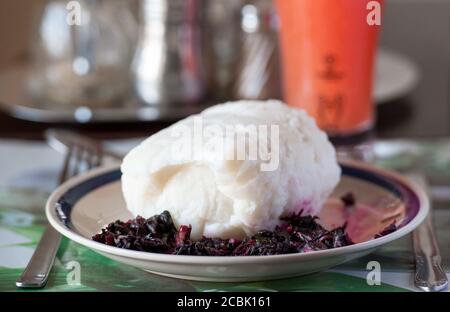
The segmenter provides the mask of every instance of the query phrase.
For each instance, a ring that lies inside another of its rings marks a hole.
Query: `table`
[[[392,169],[405,170],[412,167],[421,169],[429,174],[432,182],[450,186],[450,140],[438,141],[435,137],[450,137],[450,97],[449,93],[450,31],[448,24],[450,20],[450,0],[398,0],[389,2],[383,19],[384,27],[381,42],[383,46],[405,53],[418,63],[422,73],[422,79],[418,87],[406,97],[379,107],[378,112],[377,134],[379,138],[427,138],[426,142],[418,142],[420,153],[402,153],[378,164]],[[148,291],[181,290],[200,291],[223,290],[287,290],[310,291],[404,291],[415,290],[412,285],[413,263],[410,238],[406,237],[368,256],[322,273],[285,280],[237,284],[190,282],[155,276],[112,261],[72,242],[64,239],[47,287],[43,291],[86,291],[90,290],[105,291]],[[0,291],[15,291],[14,282],[26,264],[44,228],[46,222],[42,212],[47,193],[52,188],[61,158],[39,142],[23,141],[41,139],[43,131],[51,125],[25,122],[0,114],[0,138],[19,138],[21,141],[0,141],[0,157],[3,175],[0,179]],[[116,138],[145,136],[167,125],[167,123],[69,125],[63,124],[57,126],[77,129],[98,138]],[[450,204],[446,202],[434,202],[434,218],[444,263],[448,276],[450,271]],[[381,286],[369,286],[366,281],[368,261],[377,260],[382,266]],[[18,178],[16,170],[11,164],[16,164],[19,168],[30,167],[42,168],[40,172],[30,178],[30,172]],[[25,182],[32,184],[33,177],[41,182],[43,177],[48,177],[47,183],[40,183],[41,190],[16,187]],[[81,285],[73,284],[72,273],[80,269]],[[1,178],[7,176],[12,185],[1,184]]]
[[[450,135],[450,96],[449,92],[450,80],[449,70],[450,62],[450,0],[388,0],[384,16],[382,21],[383,27],[380,45],[384,47],[400,52],[410,57],[419,66],[421,73],[421,79],[417,88],[406,97],[383,105],[378,108],[377,135],[382,138],[406,137],[415,138],[426,138]],[[119,124],[85,125],[61,124],[56,126],[68,128],[75,128],[96,137],[109,138],[143,136],[164,127],[169,123],[141,123],[137,124]],[[52,125],[21,121],[0,113],[0,137],[7,138],[41,139],[45,129]]]
[[[64,238],[58,253],[56,262],[46,288],[38,291],[211,291],[215,290],[238,291],[254,290],[289,291],[415,291],[412,281],[414,269],[410,235],[390,244],[367,256],[327,271],[306,276],[280,280],[250,283],[219,283],[193,282],[161,277],[140,271],[132,267],[115,262],[69,240]],[[49,191],[53,189],[56,182],[57,172],[62,162],[62,157],[42,143],[5,140],[0,140],[0,155],[4,155],[6,150],[13,151],[17,158],[2,159],[8,169],[0,179],[0,291],[15,291],[14,282],[25,267],[46,225],[43,207]],[[430,180],[443,185],[450,185],[450,140],[433,141],[412,142],[414,153],[406,150],[383,157],[377,164],[384,167],[403,171],[413,167],[428,173]],[[450,278],[450,201],[447,197],[447,201],[434,202],[434,219],[445,269]],[[366,267],[370,261],[378,261],[381,266],[381,286],[369,286],[366,280],[369,271]],[[123,152],[137,144],[138,140],[111,142],[113,148]],[[386,141],[378,141],[375,146],[380,156],[393,146],[399,146],[398,142]],[[80,276],[80,284],[76,284],[77,279],[73,276]],[[35,189],[37,180],[40,188]]]

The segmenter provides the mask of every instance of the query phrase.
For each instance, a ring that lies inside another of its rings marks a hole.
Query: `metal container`
[[[130,68],[137,45],[137,23],[132,11],[134,1],[110,0],[79,0],[72,13],[67,0],[52,0],[47,3],[34,30],[32,45],[32,69],[28,82],[28,88],[32,96],[41,102],[49,102],[54,106],[67,106],[72,107],[87,106],[93,108],[110,106],[115,104],[128,95],[131,88],[131,79]],[[71,15],[79,17],[73,20],[69,19]]]
[[[133,70],[135,90],[142,101],[151,105],[173,105],[174,107],[185,104],[195,104],[203,98],[205,91],[202,56],[200,17],[200,0],[141,0],[141,35],[140,44],[133,63]]]
[[[245,0],[241,9],[241,21],[240,19],[241,33],[240,54],[237,69],[235,75],[233,91],[233,98],[238,99],[255,99],[262,100],[281,97],[281,86],[279,68],[278,27],[278,19],[271,0]]]
[[[241,35],[241,28],[240,23],[241,15],[241,11],[243,0],[203,0],[203,7],[205,14],[202,20],[204,29],[204,51],[206,55],[205,60],[207,67],[207,78],[210,98],[216,101],[224,101],[232,99],[233,88],[236,78],[236,74],[240,51]]]

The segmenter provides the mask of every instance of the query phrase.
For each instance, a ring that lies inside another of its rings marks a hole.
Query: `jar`
[[[174,106],[188,104],[193,105],[202,99],[205,92],[202,55],[200,17],[200,8],[198,0],[143,0],[141,4],[141,11],[140,42],[133,66],[133,71],[135,90],[140,99],[145,103],[151,105],[167,105]]]

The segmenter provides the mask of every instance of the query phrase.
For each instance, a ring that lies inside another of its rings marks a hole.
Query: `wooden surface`
[[[382,46],[402,53],[408,56],[418,65],[421,72],[421,79],[417,88],[405,97],[383,105],[377,108],[378,118],[376,129],[379,137],[387,138],[398,137],[411,137],[418,138],[444,136],[450,136],[450,34],[450,0],[389,0],[383,20]],[[107,138],[145,136],[169,124],[170,123],[157,123],[78,125],[70,124],[50,125],[18,120],[0,113],[0,137],[9,138],[40,139],[44,130],[50,126],[55,126],[76,129],[99,138]],[[27,41],[26,36],[29,32],[31,15],[38,9],[40,1],[16,0],[2,1],[0,15],[0,70],[20,59],[27,53]]]

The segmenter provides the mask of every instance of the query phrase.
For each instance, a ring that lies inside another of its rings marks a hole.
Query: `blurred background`
[[[314,3],[321,7],[340,1],[320,0],[230,0],[0,0],[0,277],[0,290],[15,290],[15,281],[29,260],[46,224],[43,208],[48,195],[57,185],[64,159],[60,152],[69,153],[55,142],[55,135],[45,136],[47,129],[69,129],[103,141],[108,149],[122,155],[148,136],[182,118],[214,104],[237,99],[265,99],[281,97],[287,62],[280,62],[280,56],[286,54],[285,44],[279,45],[280,21],[273,3],[304,7]],[[367,12],[358,0],[340,0],[347,5],[323,13],[338,14],[340,29],[321,27],[322,11],[311,17],[287,6],[284,11],[294,24],[302,13],[306,22],[316,21],[316,31],[326,33],[326,48],[347,58],[346,72],[333,68],[337,59],[322,57],[329,55],[302,51],[300,40],[290,40],[303,55],[316,57],[317,65],[329,65],[317,75],[315,66],[308,66],[313,81],[321,79],[349,95],[365,93],[362,99],[347,101],[346,113],[358,115],[364,106],[370,109],[369,128],[373,127],[375,137],[358,146],[342,147],[344,153],[405,174],[420,174],[429,185],[437,236],[441,239],[442,258],[448,274],[450,259],[450,72],[450,0],[385,0],[372,87],[372,63],[376,38],[373,30],[360,17]],[[66,290],[65,260],[83,259],[83,270],[90,266],[93,273],[85,278],[100,290],[124,289],[124,279],[134,286],[126,289],[165,289],[174,283],[149,283],[140,271],[122,270],[112,262],[101,271],[110,274],[98,279],[99,261],[69,241],[64,247],[49,289]],[[403,289],[413,289],[411,272],[414,265],[410,240],[381,251],[379,258],[386,262],[389,269],[382,277]],[[327,277],[317,277],[317,285],[311,280],[298,280],[298,289],[334,291],[338,284],[348,290],[366,289],[366,262],[349,265],[352,271],[361,267],[361,285],[346,279],[329,284]],[[340,42],[338,33],[344,29],[353,36],[351,42]],[[328,115],[328,105],[320,106],[321,92],[313,103]],[[96,151],[101,150],[99,141],[83,138],[82,142],[93,144]],[[297,53],[291,53],[294,64],[309,65],[309,59],[297,62]],[[344,73],[340,82],[326,79]],[[349,19],[344,18],[348,7],[354,9]],[[372,102],[377,120],[372,126]],[[76,14],[78,3],[81,7],[81,17]],[[356,20],[360,27],[343,27],[354,24]],[[304,288],[310,282],[313,288]]]
[[[68,1],[22,0],[6,1],[0,4],[0,136],[6,138],[40,139],[44,130],[51,126],[74,128],[98,137],[128,137],[146,135],[206,106],[226,100],[245,98],[263,99],[280,97],[279,57],[277,35],[277,21],[271,0],[211,0],[167,1],[153,0],[105,1],[80,1],[89,14],[82,15],[88,19],[76,32],[65,28],[66,21],[61,15]],[[450,0],[387,0],[383,19],[374,90],[377,114],[376,133],[381,138],[403,137],[424,138],[450,135],[450,26]],[[71,60],[74,51],[81,57]]]

